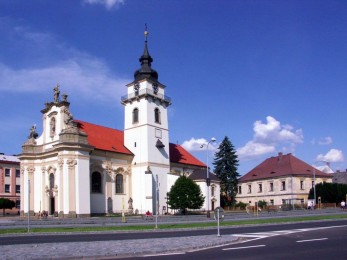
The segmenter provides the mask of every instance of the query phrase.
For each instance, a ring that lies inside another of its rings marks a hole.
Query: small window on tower
[[[137,108],[136,107],[133,111],[133,123],[138,123],[139,121],[139,109]]]
[[[155,115],[155,123],[159,123],[160,124],[161,123],[160,116],[160,111],[157,107],[154,111]]]

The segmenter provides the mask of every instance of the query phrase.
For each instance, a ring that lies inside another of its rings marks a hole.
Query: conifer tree
[[[221,143],[218,148],[218,150],[215,154],[215,158],[213,164],[215,166],[214,171],[216,175],[220,180],[221,190],[221,205],[224,206],[230,205],[235,203],[235,199],[237,191],[238,179],[240,175],[237,171],[238,166],[239,166],[238,162],[238,158],[234,147],[227,136],[226,136]]]

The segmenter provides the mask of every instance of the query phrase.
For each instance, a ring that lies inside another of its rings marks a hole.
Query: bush
[[[260,200],[262,201],[258,201],[258,207],[262,208],[260,209],[265,209],[267,206],[267,202],[264,200]]]
[[[248,204],[247,203],[239,202],[235,204],[235,207],[239,207],[241,210],[245,210],[245,209]]]

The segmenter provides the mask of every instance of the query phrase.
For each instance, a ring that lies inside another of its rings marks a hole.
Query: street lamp
[[[210,218],[210,210],[209,203],[210,205],[209,192],[210,181],[209,172],[209,164],[208,160],[209,162],[209,157],[208,148],[209,144],[216,141],[216,138],[213,137],[207,144],[206,146],[207,156],[207,160],[206,158],[207,163],[206,168],[207,168],[206,172],[207,172],[206,178],[207,192],[206,196],[207,198],[207,218]]]
[[[316,170],[315,172],[315,167],[313,167],[313,180],[314,178],[313,182],[314,186],[313,185],[314,195],[314,204],[313,206],[315,209],[316,205],[316,186],[315,188],[316,184],[316,180],[315,176]]]

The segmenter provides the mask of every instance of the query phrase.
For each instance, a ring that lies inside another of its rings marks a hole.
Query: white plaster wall
[[[79,159],[78,158],[77,163],[75,170],[76,196],[76,213],[79,214],[89,214],[91,213],[90,184],[89,163],[89,159]],[[101,205],[104,203],[100,203]]]
[[[69,205],[70,207],[69,198],[69,181],[68,166],[66,163],[66,161],[68,160],[64,159],[63,170],[63,184],[64,188],[63,191],[64,209],[63,208],[64,214],[68,214],[69,212]]]
[[[152,211],[152,175],[150,174],[145,174],[146,168],[147,167],[133,167],[132,172],[132,178],[133,200],[133,205],[134,211],[138,210],[140,214],[143,214],[148,210]]]

